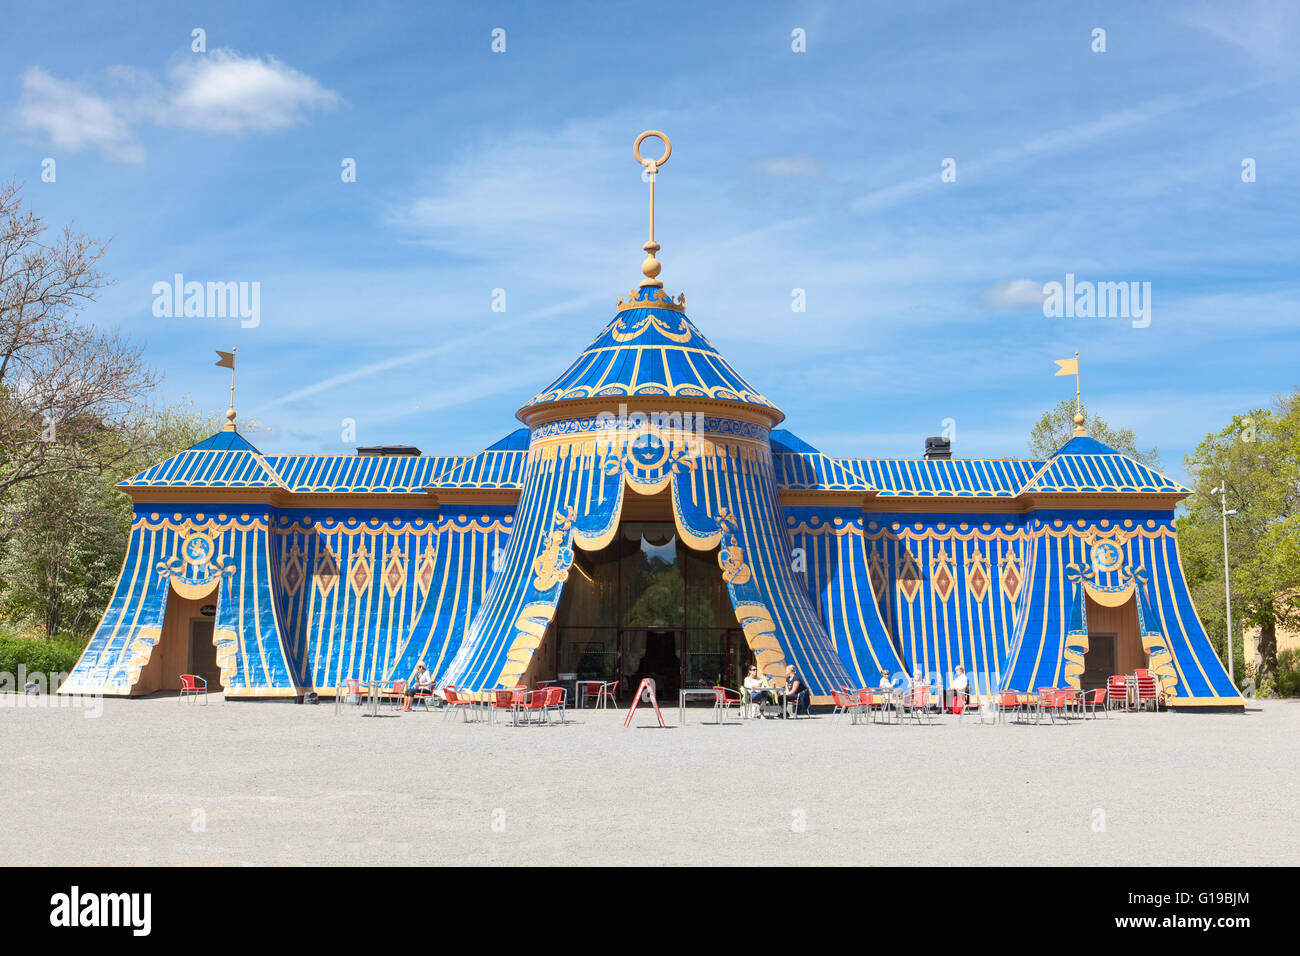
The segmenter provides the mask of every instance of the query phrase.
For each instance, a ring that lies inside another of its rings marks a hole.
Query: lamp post
[[[1225,583],[1225,601],[1227,625],[1227,647],[1228,665],[1230,680],[1235,685],[1233,642],[1231,626],[1231,607],[1227,521],[1227,516],[1237,514],[1236,510],[1230,510],[1226,508],[1226,481],[1212,489],[1210,493],[1220,495],[1224,551]]]

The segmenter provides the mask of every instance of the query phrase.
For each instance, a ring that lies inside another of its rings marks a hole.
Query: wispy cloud
[[[54,77],[34,66],[20,76],[21,91],[14,117],[24,129],[44,135],[55,148],[76,152],[87,147],[94,147],[113,159],[135,163],[143,160],[144,153],[120,103],[87,90],[79,84]]]
[[[311,113],[333,109],[342,102],[341,97],[313,78],[270,56],[245,56],[228,49],[217,49],[176,62],[163,82],[144,71],[125,66],[110,67],[96,86],[56,77],[36,66],[20,75],[20,93],[14,116],[22,130],[45,137],[54,147],[71,151],[95,147],[112,160],[141,163],[146,155],[137,135],[143,126],[170,127],[226,135],[279,130],[304,122]]]
[[[998,309],[1040,308],[1045,298],[1043,291],[1043,284],[1030,279],[1014,279],[1000,282],[984,292],[982,298],[989,307]]]

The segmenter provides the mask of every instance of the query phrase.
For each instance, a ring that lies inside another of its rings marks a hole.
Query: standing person
[[[411,711],[413,699],[418,696],[427,696],[431,695],[434,683],[433,676],[426,668],[424,662],[420,660],[417,664],[413,677],[408,683],[404,697],[404,711]]]
[[[762,711],[762,705],[775,703],[775,697],[769,688],[770,684],[768,679],[759,677],[757,665],[750,665],[743,683],[747,705],[757,704],[759,708],[758,716],[766,720],[766,716]]]

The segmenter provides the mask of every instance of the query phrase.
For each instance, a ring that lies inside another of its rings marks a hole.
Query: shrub
[[[1275,681],[1275,690],[1280,697],[1295,697],[1300,696],[1300,651],[1289,649],[1279,653],[1277,657],[1278,666]]]
[[[0,672],[13,675],[14,689],[21,693],[22,687],[16,684],[21,664],[29,675],[36,673],[51,674],[66,674],[72,670],[83,648],[83,642],[64,638],[52,640],[36,638],[26,638],[0,635]],[[51,691],[57,688],[46,688]]]

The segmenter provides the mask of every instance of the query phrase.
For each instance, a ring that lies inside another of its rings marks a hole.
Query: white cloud
[[[986,304],[993,308],[1018,308],[1027,307],[1040,308],[1044,300],[1043,284],[1030,279],[1013,279],[1000,282],[983,293],[983,298]]]
[[[20,93],[15,115],[22,129],[44,136],[57,148],[76,151],[89,146],[118,161],[141,162],[145,153],[137,138],[137,129],[146,124],[230,134],[281,129],[303,122],[310,113],[333,109],[342,98],[311,77],[271,57],[244,56],[229,49],[217,49],[181,62],[172,68],[165,83],[134,67],[114,66],[106,70],[101,89],[91,90],[76,82],[55,77],[35,66],[20,76]]]
[[[207,55],[184,61],[171,71],[172,88],[167,105],[167,121],[190,128],[227,133],[276,130],[298,124],[312,111],[333,109],[341,101],[338,94],[325,88],[317,80],[271,57],[242,57],[234,51],[218,49]]]
[[[34,66],[20,76],[21,89],[16,115],[21,125],[28,130],[44,134],[55,148],[73,151],[88,147],[98,147],[104,154],[122,161],[140,162],[144,155],[126,118],[121,104],[88,92],[75,83],[59,79]]]

